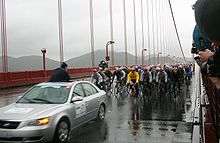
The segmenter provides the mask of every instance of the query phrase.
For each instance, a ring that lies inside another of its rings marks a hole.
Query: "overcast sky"
[[[41,55],[40,48],[47,48],[48,52],[47,56],[56,60],[59,60],[59,53],[57,11],[57,0],[6,0],[7,12],[8,51],[9,56],[18,57],[26,55]],[[64,38],[64,54],[65,60],[90,52],[89,0],[62,0],[63,6],[63,16]],[[178,48],[177,42],[172,23],[167,0],[143,0],[144,14],[145,47],[148,48],[148,22],[150,25],[150,42],[151,48],[153,39],[151,36],[157,32],[151,29],[157,27],[157,26],[162,27],[164,26],[167,31],[165,36],[167,39],[169,44],[172,44],[171,48],[176,48],[167,54],[180,55],[180,51]],[[190,57],[190,51],[192,40],[192,31],[195,24],[192,6],[196,0],[171,0],[181,40],[184,50],[186,56]],[[95,41],[95,49],[104,49],[105,43],[110,39],[109,8],[109,0],[94,0],[94,19]],[[114,32],[115,47],[116,51],[124,51],[123,22],[123,0],[113,0],[113,10]],[[133,18],[133,0],[126,0],[127,28],[128,46],[128,50],[130,53],[134,53],[134,41]],[[140,0],[136,0],[137,30],[137,43],[140,55],[141,47],[141,22],[140,15],[141,17]],[[162,9],[158,13],[157,19],[155,13],[154,14],[154,23],[152,19],[151,15],[149,19],[149,23],[147,17],[148,7],[150,7],[150,16],[152,11],[155,11],[159,5]],[[154,7],[147,5],[153,1]],[[155,24],[155,20],[160,20],[159,24]],[[160,5],[154,4],[161,1]],[[153,51],[152,47],[149,51]]]

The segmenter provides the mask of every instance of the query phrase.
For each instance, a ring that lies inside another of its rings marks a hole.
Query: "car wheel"
[[[54,137],[54,143],[67,143],[69,139],[70,131],[70,126],[68,122],[66,121],[68,120],[61,120],[58,124],[56,128],[55,134]]]
[[[99,109],[97,118],[99,121],[103,121],[105,118],[105,108],[103,104],[102,104]]]

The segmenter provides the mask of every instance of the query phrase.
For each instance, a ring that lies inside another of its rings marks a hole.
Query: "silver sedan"
[[[98,88],[93,84],[89,82],[85,81],[78,81],[70,83],[42,83],[34,86],[23,95],[17,102],[5,107],[0,108],[0,142],[17,142],[15,143],[24,142],[44,142],[51,141],[54,143],[64,143],[68,141],[71,131],[72,130],[89,121],[95,119],[104,120],[105,116],[106,106],[106,93]]]

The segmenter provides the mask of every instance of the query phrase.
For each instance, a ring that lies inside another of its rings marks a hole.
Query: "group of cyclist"
[[[127,87],[134,96],[138,96],[141,90],[143,94],[152,94],[152,91],[156,91],[164,94],[166,92],[173,92],[180,91],[181,89],[181,85],[185,83],[188,87],[190,83],[192,77],[193,69],[194,69],[192,64],[182,64],[164,65],[160,65],[130,66],[131,67],[123,66],[116,66],[112,68],[108,68],[108,63],[104,61],[101,61],[99,65],[99,69],[95,70],[92,76],[91,81],[101,89],[105,90],[107,92],[112,92],[112,90],[110,90],[116,88],[116,94],[122,92],[122,87]],[[111,87],[114,85],[116,86],[113,88]]]

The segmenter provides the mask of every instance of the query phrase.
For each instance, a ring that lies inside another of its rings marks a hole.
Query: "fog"
[[[14,57],[18,57],[26,55],[40,55],[41,53],[40,48],[46,48],[48,52],[47,56],[52,59],[59,60],[58,22],[57,17],[58,17],[57,0],[6,0],[8,47],[8,55]],[[90,25],[89,0],[62,0],[63,8],[64,50],[64,54],[65,60],[90,52]],[[160,2],[161,10],[158,14],[158,18],[154,17],[154,21],[152,21],[152,10],[157,10],[156,6],[150,8],[149,26],[150,30],[148,32],[148,21],[147,17],[148,7],[148,0],[143,0],[144,16],[144,20],[145,46],[149,51],[153,52],[152,44],[153,38],[153,33],[155,34],[154,28],[158,25],[161,27],[165,25],[165,29],[167,30],[165,37],[173,50],[164,50],[159,48],[161,44],[156,43],[156,52],[160,51],[164,54],[173,54],[181,56],[176,37],[169,9],[167,0],[157,0],[155,1]],[[179,32],[185,55],[190,57],[190,51],[192,40],[192,31],[195,24],[192,6],[196,0],[171,0]],[[104,49],[106,43],[110,38],[109,2],[108,0],[93,0],[94,14],[94,22],[95,50]],[[115,47],[115,51],[124,51],[123,6],[123,0],[113,0],[113,22]],[[134,45],[133,0],[126,0],[127,30],[128,48],[128,52],[134,54]],[[137,32],[137,41],[138,53],[140,56],[141,50],[141,45],[142,41],[141,36],[141,5],[140,0],[136,0]],[[147,36],[150,31],[150,41],[151,49],[148,46],[149,42]],[[160,23],[156,21],[160,19]],[[162,33],[159,30],[158,33]]]

